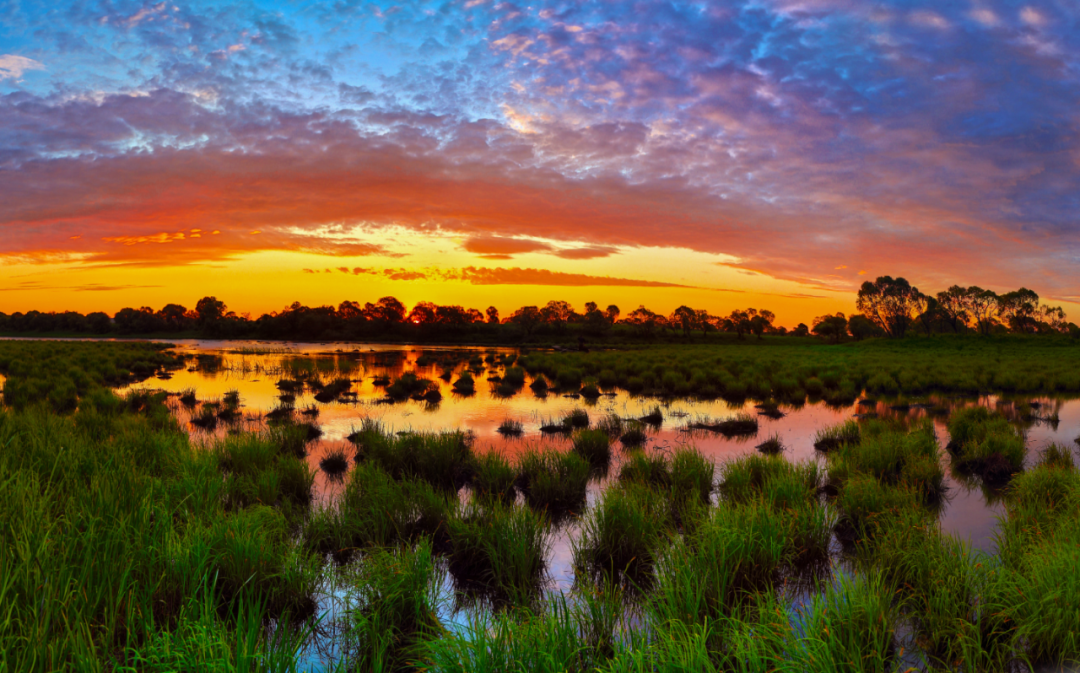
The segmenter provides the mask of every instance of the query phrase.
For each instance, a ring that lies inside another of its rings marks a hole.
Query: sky
[[[1080,5],[1073,0],[1003,1],[732,0],[721,2],[352,2],[173,2],[0,0],[0,310],[114,310],[217,297],[238,313],[261,314],[297,302],[318,305],[396,296],[407,304],[424,300],[505,311],[554,299],[669,312],[682,303],[720,315],[744,307],[769,308],[787,326],[838,310],[851,314],[858,285],[879,275],[903,276],[926,293],[960,283],[1005,291],[1024,286],[1080,317]]]

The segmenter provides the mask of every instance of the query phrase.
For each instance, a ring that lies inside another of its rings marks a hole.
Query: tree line
[[[111,317],[105,313],[52,312],[0,313],[0,332],[55,332],[112,335],[197,333],[206,337],[329,340],[399,339],[428,340],[509,340],[542,337],[602,338],[611,333],[641,337],[706,335],[714,332],[734,334],[740,339],[768,335],[816,336],[832,342],[877,337],[900,338],[911,334],[964,333],[990,334],[1008,332],[1031,334],[1067,333],[1080,338],[1080,328],[1066,320],[1064,309],[1041,304],[1038,294],[1025,288],[1001,294],[975,286],[954,286],[932,295],[922,293],[903,278],[882,277],[864,283],[858,292],[855,315],[833,314],[816,317],[810,326],[800,323],[792,330],[775,325],[776,315],[768,309],[736,309],[723,316],[682,305],[666,316],[641,306],[624,315],[619,307],[588,302],[580,313],[566,301],[553,300],[542,306],[524,306],[504,317],[494,305],[482,310],[422,301],[410,308],[393,296],[366,303],[345,301],[337,305],[309,307],[296,302],[282,310],[255,317],[230,311],[224,302],[210,295],[199,300],[193,309],[171,303],[156,311],[149,307],[123,308]]]
[[[504,317],[494,305],[482,310],[422,301],[410,308],[395,297],[384,297],[373,303],[343,302],[336,307],[328,305],[311,307],[296,302],[279,312],[271,312],[255,318],[230,311],[223,301],[212,296],[200,299],[192,310],[178,304],[168,304],[158,311],[148,307],[121,309],[112,317],[100,311],[85,315],[71,311],[58,313],[33,311],[8,315],[0,312],[0,332],[63,332],[108,335],[195,333],[214,338],[331,339],[405,338],[438,340],[471,337],[512,338],[581,336],[599,339],[613,331],[649,338],[663,334],[689,336],[695,333],[730,332],[740,337],[787,333],[786,328],[774,326],[775,314],[768,310],[751,308],[734,310],[729,315],[717,316],[683,305],[666,316],[641,306],[625,315],[616,304],[601,308],[596,302],[588,302],[580,313],[566,301],[553,300],[542,306],[524,306]]]
[[[1063,307],[1043,304],[1037,292],[1024,288],[1000,294],[980,287],[954,285],[935,294],[924,294],[902,277],[880,276],[876,280],[864,282],[857,293],[856,308],[860,313],[847,317],[842,313],[820,316],[814,319],[811,332],[837,342],[848,336],[858,340],[875,336],[901,338],[909,334],[974,333],[985,335],[1001,333],[1040,334],[1067,334],[1080,338],[1080,327],[1068,321]]]

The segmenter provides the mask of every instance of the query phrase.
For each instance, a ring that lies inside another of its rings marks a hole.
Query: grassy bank
[[[139,366],[170,367],[171,358],[152,345],[78,344],[61,351],[38,351],[35,344],[5,345],[5,399],[10,406],[0,413],[0,648],[0,670],[36,671],[197,670],[292,670],[296,646],[306,637],[302,621],[312,613],[320,559],[302,552],[292,540],[310,500],[313,478],[305,463],[272,434],[238,437],[209,451],[195,450],[164,404],[163,396],[138,393],[120,399],[101,385],[128,380]],[[75,384],[77,410],[58,413],[54,392]]]

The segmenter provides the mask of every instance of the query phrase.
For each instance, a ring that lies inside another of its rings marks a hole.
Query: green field
[[[334,506],[313,506],[305,427],[286,421],[196,447],[171,415],[162,396],[145,393],[119,398],[107,387],[178,366],[160,345],[0,342],[6,406],[0,417],[0,671],[296,670],[296,650],[316,629],[319,583],[333,573],[353,602],[336,633],[344,671],[801,671],[1008,670],[1022,664],[1056,667],[1080,663],[1080,478],[1068,447],[1051,447],[1030,457],[1018,430],[992,411],[960,410],[948,419],[952,444],[942,453],[929,422],[867,420],[822,435],[825,460],[793,464],[781,456],[751,455],[715,467],[690,445],[671,452],[634,449],[617,441],[626,428],[618,419],[565,419],[568,449],[536,449],[513,460],[474,449],[462,433],[396,434],[369,422],[354,434],[355,463]],[[634,351],[525,355],[518,363],[568,388],[595,379],[601,388],[651,380],[642,390],[694,395],[729,394],[740,384],[754,397],[822,397],[890,378],[896,385],[874,388],[895,395],[1006,390],[1036,393],[1077,390],[1076,348],[1067,341],[1011,339],[871,342],[850,347],[788,346],[776,342],[722,349],[661,347]],[[974,552],[937,529],[945,464],[998,492],[1006,507],[995,556]],[[543,551],[568,517],[582,520],[572,546],[577,579],[573,592],[542,593]],[[473,605],[464,628],[446,622],[442,577],[449,577],[457,600]],[[585,506],[585,484],[607,472],[609,485],[593,506]],[[461,487],[473,494],[466,505],[455,495]]]
[[[849,404],[864,392],[872,395],[913,397],[933,393],[966,394],[987,393],[1080,394],[1080,342],[1064,337],[1003,336],[991,337],[932,337],[897,340],[880,339],[834,346],[818,342],[777,337],[741,342],[732,339],[719,346],[656,345],[607,351],[551,353],[538,351],[520,358],[519,364],[531,374],[541,374],[552,383],[570,388],[585,381],[645,394],[767,399],[798,401],[808,397]]]

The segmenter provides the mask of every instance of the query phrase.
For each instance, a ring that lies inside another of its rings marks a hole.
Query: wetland
[[[191,661],[219,661],[221,669],[330,670],[1055,670],[1077,660],[1076,528],[1080,482],[1073,464],[1080,425],[1080,373],[1074,342],[967,338],[842,346],[766,344],[646,347],[583,352],[335,343],[178,341],[170,347],[128,342],[0,341],[5,411],[0,417],[6,532],[2,605],[14,605],[2,627],[4,663],[21,670],[45,670],[76,661],[94,669],[164,670]],[[124,572],[106,572],[108,558]]]

